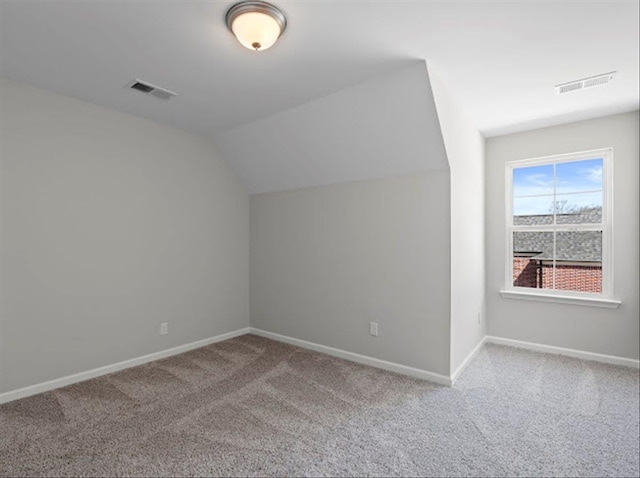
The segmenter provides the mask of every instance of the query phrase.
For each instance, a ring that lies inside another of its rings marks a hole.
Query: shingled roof
[[[586,208],[572,213],[556,214],[556,224],[574,224],[585,223],[594,224],[602,222],[602,207],[593,207],[591,208]],[[553,223],[553,214],[546,214],[544,215],[521,215],[513,217],[514,225],[547,225]]]
[[[602,233],[598,231],[563,231],[556,234],[556,261],[602,262]],[[553,232],[514,232],[514,254],[534,254],[530,257],[537,260],[553,260]]]
[[[556,261],[582,262],[602,262],[602,233],[598,231],[559,231],[556,236]],[[537,260],[553,260],[553,232],[535,232],[519,231],[514,233],[514,254],[522,254]],[[577,213],[557,215],[556,220],[558,224],[595,223],[601,222],[602,213],[601,207],[581,210]],[[537,215],[533,216],[514,216],[514,225],[537,225],[553,223],[553,215]]]

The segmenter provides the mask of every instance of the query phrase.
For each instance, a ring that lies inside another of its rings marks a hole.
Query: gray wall
[[[208,140],[132,116],[9,81],[2,81],[0,90],[2,183],[1,242],[0,391],[7,391],[232,331],[249,325],[248,274],[248,196]],[[159,322],[169,321],[169,335],[159,336]]]
[[[251,305],[251,323],[253,327],[445,375],[449,375],[450,241],[449,172],[441,171],[380,180],[371,180],[251,196],[251,245],[250,249]],[[369,321],[379,322],[379,338],[369,335]]]
[[[429,68],[430,78],[449,163],[451,179],[451,327],[451,349],[450,372],[453,374],[485,336],[485,239],[484,170],[485,140],[447,89],[445,85]]]
[[[486,176],[487,289],[488,334],[496,336],[635,359],[639,358],[639,175],[638,112],[634,112],[487,139]],[[581,306],[516,300],[502,298],[498,291],[504,287],[505,236],[505,162],[515,160],[596,149],[606,147],[614,147],[614,296],[623,301],[619,309],[606,309]]]

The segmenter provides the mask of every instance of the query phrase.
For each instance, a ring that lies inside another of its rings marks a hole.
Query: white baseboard
[[[640,365],[639,360],[601,354],[493,336],[485,336],[450,377],[432,372],[375,358],[274,333],[251,327],[238,330],[135,358],[22,388],[6,392],[0,394],[0,404],[59,388],[182,353],[211,344],[250,333],[358,363],[429,381],[446,386],[452,386],[485,343],[492,343],[541,352],[568,356],[576,358],[639,369]]]
[[[441,385],[450,386],[451,382],[450,378],[446,376],[432,372],[371,357],[302,340],[287,336],[282,335],[251,327],[250,333],[277,341],[282,342],[347,360],[358,363],[409,376],[433,382]]]
[[[182,353],[214,343],[222,341],[249,333],[250,328],[246,327],[238,330],[172,348],[116,363],[41,383],[10,391],[0,394],[0,404],[59,388],[122,370]]]
[[[573,357],[575,358],[628,367],[637,369],[640,368],[640,361],[638,360],[589,352],[578,350],[559,347],[540,344],[505,338],[492,336],[485,336],[485,342],[488,343],[510,346],[529,350]]]
[[[484,345],[487,339],[485,335],[464,360],[458,367],[451,375],[451,385],[453,386],[461,374],[467,366]]]

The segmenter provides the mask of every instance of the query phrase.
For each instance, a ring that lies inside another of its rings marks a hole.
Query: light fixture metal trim
[[[287,21],[283,12],[275,6],[269,3],[261,1],[244,1],[234,5],[227,11],[225,19],[228,29],[235,35],[233,28],[233,24],[236,19],[242,15],[248,13],[260,13],[270,16],[278,24],[280,31],[278,38],[284,33],[287,25]]]

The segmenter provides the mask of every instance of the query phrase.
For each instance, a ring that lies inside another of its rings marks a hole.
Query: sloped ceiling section
[[[267,118],[243,126],[217,136],[215,141],[221,153],[236,171],[251,194],[285,190],[359,180],[390,177],[419,172],[448,169],[447,157],[425,61],[419,61],[392,73],[321,98]]]

